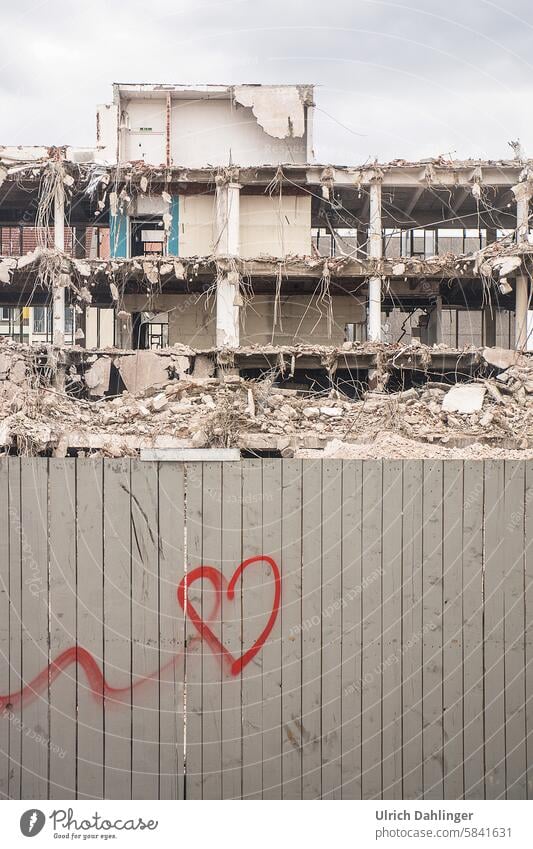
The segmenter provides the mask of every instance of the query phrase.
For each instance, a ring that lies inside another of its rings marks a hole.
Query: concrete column
[[[219,258],[229,259],[239,256],[240,199],[240,185],[235,182],[227,182],[220,179],[216,189],[216,214],[214,239],[215,243],[215,255]],[[217,281],[216,312],[216,347],[229,347],[234,348],[239,346],[240,336],[239,316],[240,306],[239,276],[237,272],[230,270],[220,275]]]
[[[488,305],[483,308],[483,344],[487,347],[496,347],[496,315],[495,308]]]
[[[52,318],[53,338],[53,345],[60,346],[64,344],[65,324],[65,289],[64,274],[59,274],[58,278],[54,281],[53,290]],[[59,182],[57,186],[54,198],[54,247],[59,251],[63,253],[65,249],[65,195],[63,183]]]
[[[442,298],[438,295],[434,307],[429,315],[427,327],[427,344],[430,345],[439,344],[442,340]]]
[[[368,237],[368,249],[369,257],[373,259],[382,259],[382,253],[381,189],[381,182],[377,180],[370,184],[369,226]],[[368,301],[367,334],[368,339],[372,341],[380,341],[382,336],[381,329],[381,277],[377,276],[369,278],[368,289]]]
[[[523,273],[516,276],[515,284],[515,349],[520,350],[525,350],[527,346],[527,324],[529,293],[528,276]],[[529,203],[531,196],[531,187],[529,183],[525,182],[512,187],[517,201],[517,242],[527,242],[529,227]]]

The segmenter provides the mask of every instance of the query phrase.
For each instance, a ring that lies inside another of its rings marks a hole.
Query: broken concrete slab
[[[484,347],[482,354],[483,358],[488,364],[497,368],[506,369],[517,363],[521,357],[520,352],[513,350],[496,347]]]
[[[9,379],[14,383],[18,385],[22,384],[26,378],[27,370],[26,362],[24,360],[20,359],[12,363],[9,374]]]
[[[84,378],[91,397],[102,397],[109,389],[111,362],[111,358],[104,356],[97,359],[94,363],[85,373]]]
[[[443,398],[442,405],[442,410],[446,412],[456,412],[462,414],[469,414],[480,411],[482,408],[486,391],[486,387],[481,384],[463,384],[452,387]]]
[[[159,356],[155,353],[147,350],[141,350],[132,355],[124,355],[116,358],[115,362],[126,389],[132,394],[140,394],[149,388],[167,383],[169,379],[168,367],[169,363],[167,358]]]

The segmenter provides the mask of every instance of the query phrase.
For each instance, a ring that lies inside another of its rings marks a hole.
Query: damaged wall
[[[328,315],[326,302],[318,303],[316,297],[306,295],[281,297],[281,328],[278,322],[273,336],[274,316],[274,296],[269,294],[255,295],[251,302],[241,310],[241,327],[240,342],[242,346],[251,345],[286,344],[312,340],[314,345],[341,345],[344,340],[345,324],[365,321],[365,304],[349,296],[332,296],[332,317],[331,336],[328,336]],[[213,306],[214,294],[208,304],[206,296],[191,294],[177,295],[161,295],[151,299],[150,311],[168,312],[169,346],[179,343],[198,348],[208,348],[216,345],[216,318]],[[124,309],[131,311],[140,311],[148,309],[146,297],[139,295],[129,295],[124,298]]]
[[[243,166],[286,163],[307,163],[310,157],[312,86],[224,86],[204,87],[195,91],[189,88],[148,86],[135,87],[119,85],[115,87],[116,103],[98,107],[98,144],[106,158],[115,158],[118,134],[121,161],[142,161],[152,165],[166,164],[170,153],[170,164],[191,167],[227,165],[231,163]]]

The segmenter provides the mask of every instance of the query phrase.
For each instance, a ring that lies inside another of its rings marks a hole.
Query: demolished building
[[[449,161],[441,157],[420,162],[367,163],[361,166],[317,164],[313,156],[314,86],[197,86],[116,84],[112,103],[98,107],[96,148],[0,148],[0,332],[14,343],[4,345],[4,444],[14,450],[135,452],[158,440],[161,447],[234,446],[257,453],[323,449],[332,440],[353,440],[362,433],[351,418],[360,402],[376,414],[378,393],[391,390],[402,403],[424,401],[435,421],[420,434],[414,421],[409,431],[419,437],[450,441],[453,429],[469,439],[495,436],[524,451],[533,435],[529,425],[530,272],[533,249],[529,236],[529,203],[533,189],[533,164],[525,160]],[[454,381],[483,386],[482,406],[466,413],[445,409],[443,398]],[[69,408],[63,430],[47,418],[50,405],[37,400],[48,392],[67,392],[81,419]],[[44,429],[25,440],[20,435],[31,430],[26,402],[42,411]],[[27,400],[22,402],[10,372],[23,369]],[[111,439],[112,428],[126,423],[125,440]],[[402,432],[392,421],[377,428]],[[503,349],[499,363],[489,350]],[[24,356],[19,343],[33,344]],[[181,427],[175,416],[191,419]]]

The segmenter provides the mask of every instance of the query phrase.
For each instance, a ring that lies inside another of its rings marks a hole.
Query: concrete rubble
[[[513,352],[512,364],[503,369],[490,365],[493,350],[478,353],[485,366],[462,383],[454,385],[419,372],[402,387],[387,384],[390,391],[370,391],[354,384],[354,398],[342,392],[342,382],[320,391],[276,385],[274,374],[250,381],[227,369],[219,369],[218,376],[210,376],[205,355],[197,377],[190,358],[171,348],[162,353],[110,351],[100,356],[86,351],[83,370],[69,365],[68,352],[33,348],[8,341],[0,352],[0,439],[6,452],[22,454],[119,456],[138,454],[142,447],[187,448],[233,447],[249,454],[283,456],[346,456],[471,457],[500,456],[533,458],[533,358]],[[128,388],[114,395],[109,391],[113,365]],[[64,391],[56,381],[58,364],[65,360]],[[500,352],[497,362],[512,362]],[[108,395],[94,398],[105,390]]]

